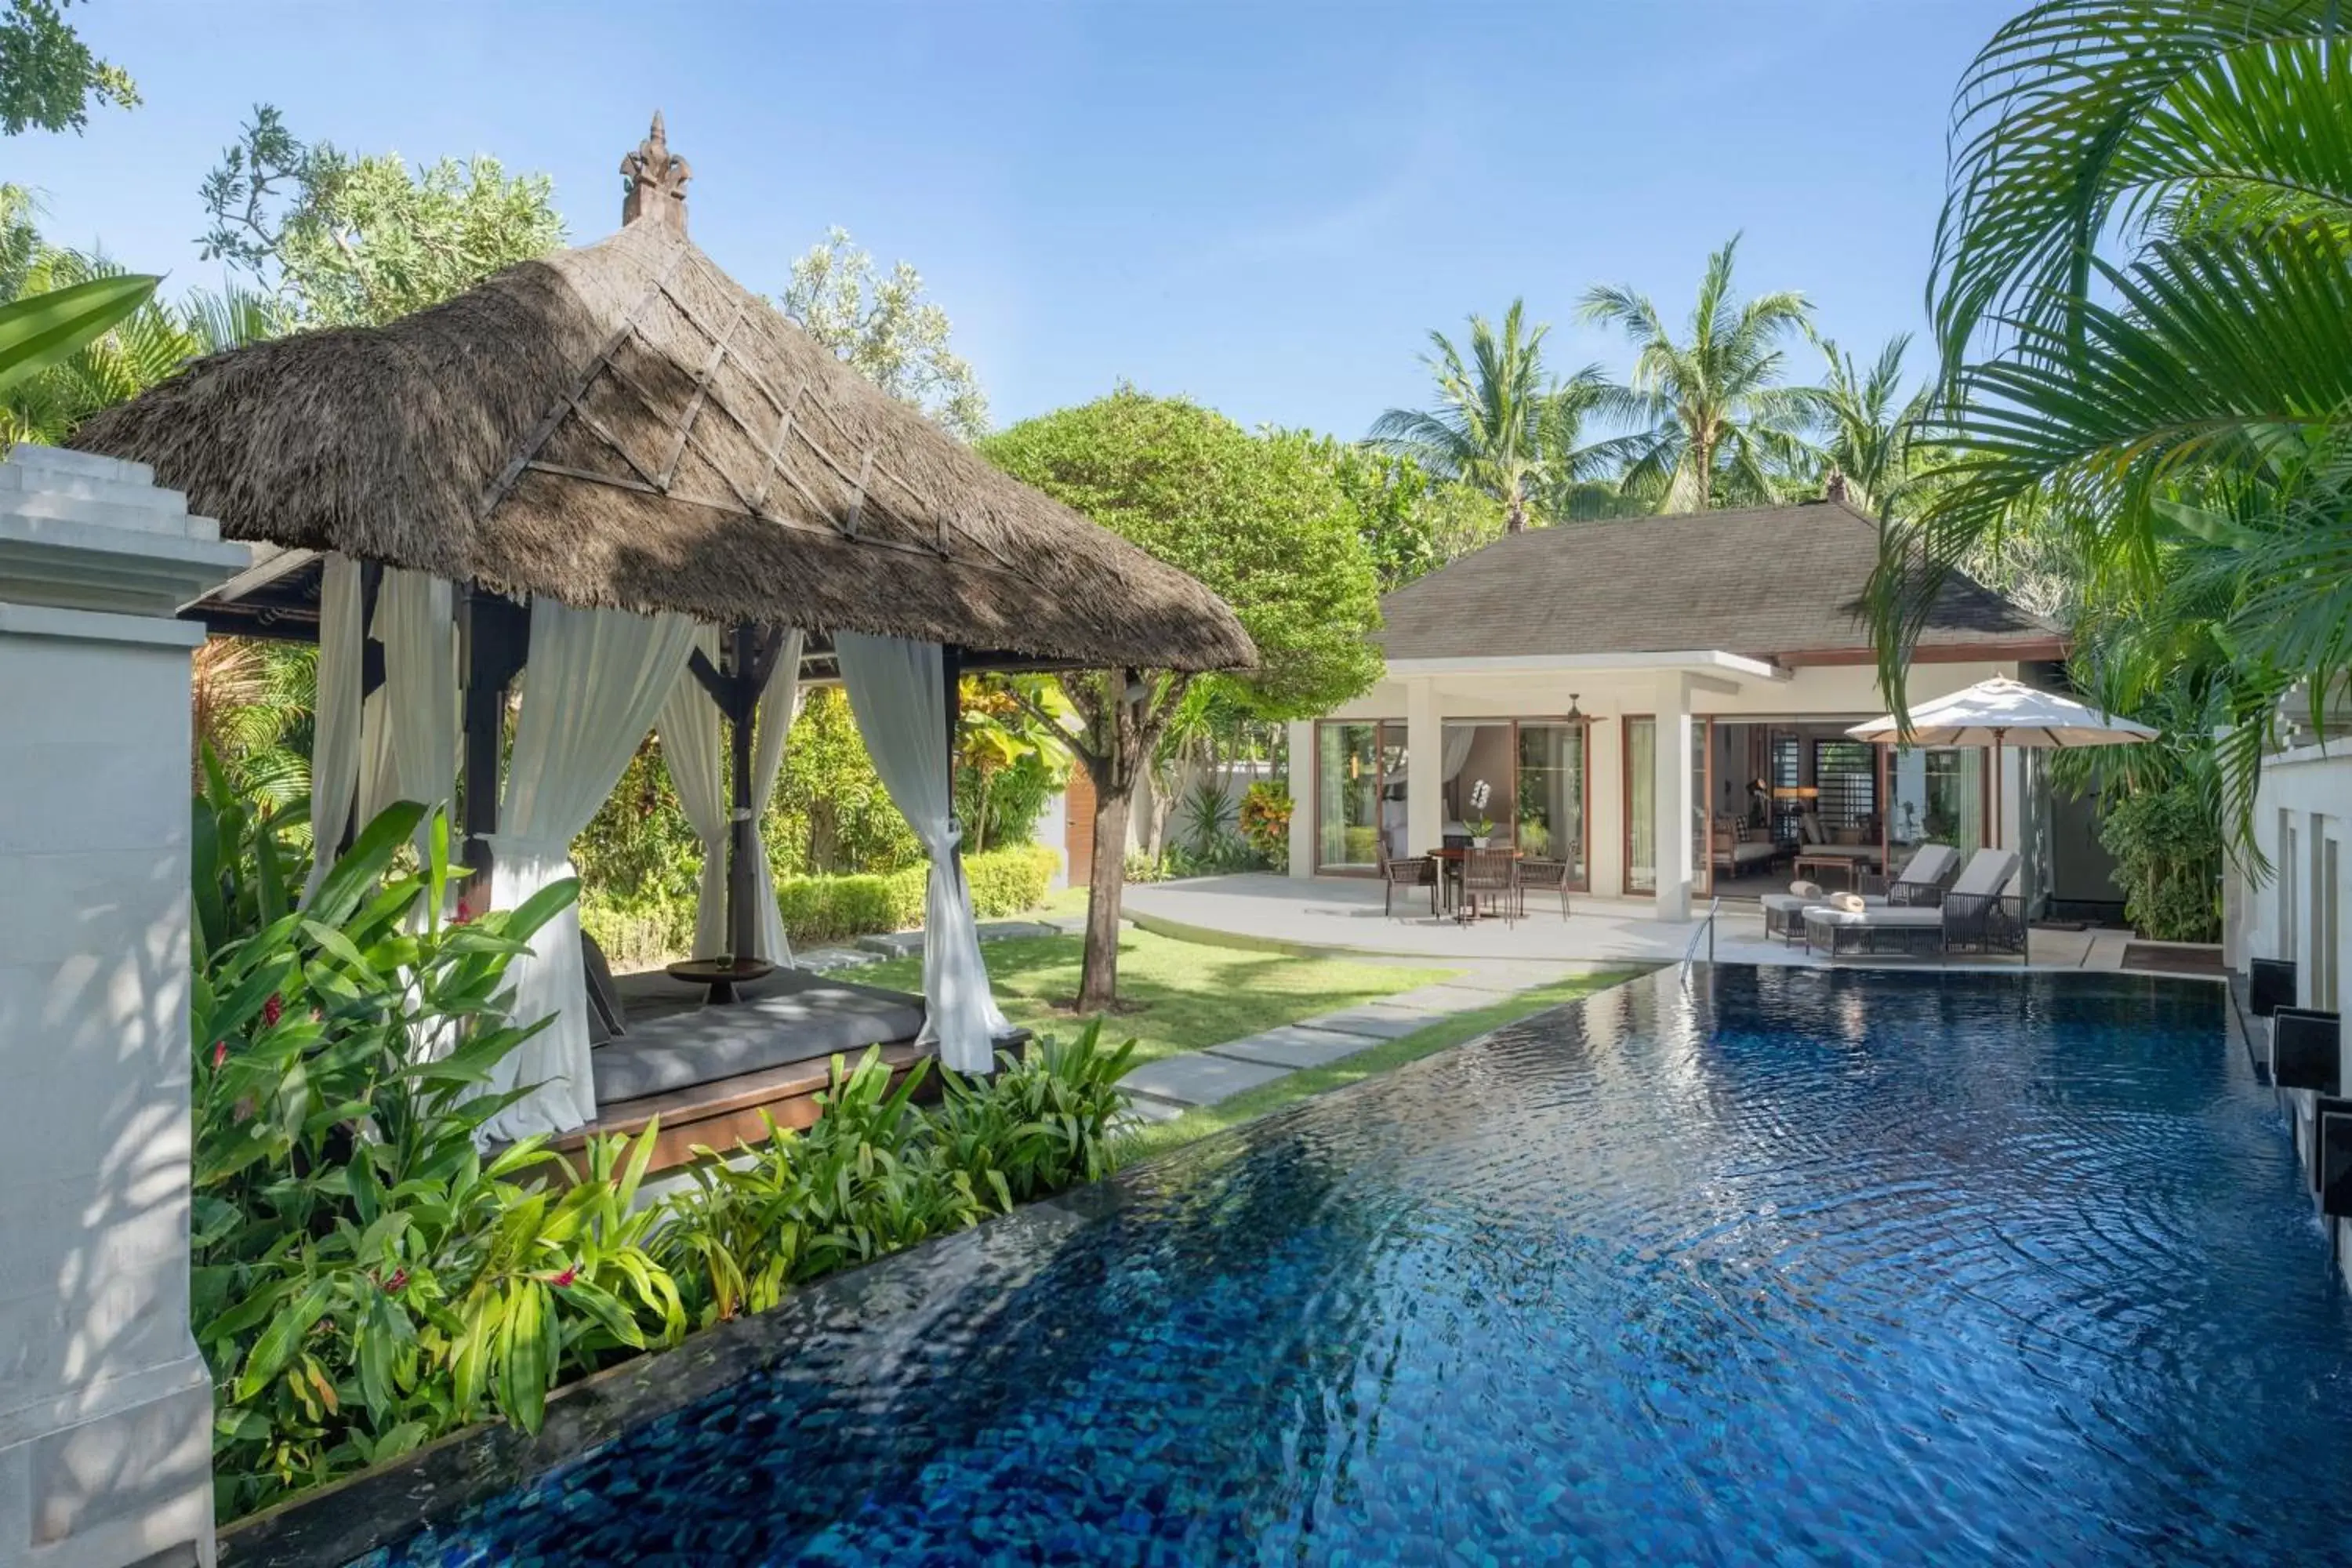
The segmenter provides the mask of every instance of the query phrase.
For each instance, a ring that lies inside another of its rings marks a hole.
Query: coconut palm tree
[[[1905,395],[1902,365],[1910,341],[1908,333],[1893,337],[1865,369],[1832,340],[1819,340],[1828,368],[1819,402],[1822,433],[1819,445],[1829,473],[1848,501],[1872,515],[1882,515],[1912,476],[1920,455],[1914,437],[1929,399],[1925,387]]]
[[[1739,303],[1731,289],[1738,236],[1709,257],[1685,338],[1677,339],[1652,300],[1627,287],[1598,286],[1587,292],[1580,311],[1587,321],[1622,329],[1637,351],[1628,383],[1612,390],[1603,407],[1637,428],[1628,443],[1622,489],[1663,512],[1698,510],[1715,506],[1769,503],[1805,485],[1821,457],[1804,437],[1822,413],[1819,388],[1786,385],[1786,339],[1809,329],[1811,310],[1801,293],[1781,289]]]
[[[1551,388],[1541,415],[1538,434],[1540,458],[1534,488],[1536,509],[1547,521],[1559,522],[1641,514],[1649,509],[1624,492],[1621,478],[1640,437],[1622,436],[1587,440],[1589,426],[1611,409],[1615,391],[1603,368],[1597,363],[1586,366]]]
[[[1470,316],[1469,352],[1466,355],[1441,331],[1431,331],[1432,352],[1423,357],[1436,382],[1438,405],[1427,410],[1390,409],[1376,421],[1364,443],[1374,449],[1411,458],[1441,480],[1465,483],[1495,498],[1504,508],[1507,531],[1522,532],[1530,516],[1544,459],[1544,426],[1549,389],[1545,384],[1539,348],[1549,327],[1526,324],[1523,300],[1515,300],[1505,313],[1499,332],[1484,316]]]
[[[1935,438],[1957,458],[1933,503],[1893,531],[1870,596],[1884,681],[1900,702],[1906,647],[1945,577],[2031,497],[2053,498],[2076,519],[2087,570],[2145,616],[2218,613],[2229,658],[2218,710],[2236,722],[2223,775],[2242,828],[2261,751],[2281,693],[2302,679],[2316,693],[2352,669],[2352,21],[2333,0],[2048,0],[2000,29],[1959,85],[1951,174],[1929,298],[1944,361]],[[2155,591],[2187,560],[2226,589],[2186,599]]]

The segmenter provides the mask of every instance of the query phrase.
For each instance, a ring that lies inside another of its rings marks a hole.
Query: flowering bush
[[[1237,826],[1243,837],[1274,870],[1287,870],[1289,829],[1294,805],[1286,791],[1271,782],[1262,781],[1249,785],[1239,808]]]

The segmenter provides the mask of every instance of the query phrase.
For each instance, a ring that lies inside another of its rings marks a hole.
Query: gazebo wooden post
[[[753,835],[755,825],[751,812],[753,721],[762,682],[752,684],[761,631],[747,623],[736,626],[731,635],[730,725],[731,768],[730,857],[728,879],[729,938],[730,954],[739,961],[751,955],[756,941]]]
[[[689,658],[688,668],[730,725],[730,811],[727,936],[730,957],[740,960],[749,956],[757,936],[756,858],[752,852],[756,822],[751,806],[753,732],[759,701],[769,682],[784,639],[772,628],[743,622],[731,628],[720,653],[725,668],[715,668],[699,648]]]
[[[526,666],[530,622],[523,605],[476,584],[459,585],[463,706],[462,791],[463,861],[470,874],[463,897],[468,908],[487,908],[493,854],[486,838],[497,831],[506,702],[512,679]]]

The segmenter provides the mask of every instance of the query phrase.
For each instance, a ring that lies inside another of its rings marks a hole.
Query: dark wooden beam
[[[529,616],[525,605],[472,584],[459,588],[464,727],[462,755],[463,861],[473,876],[467,893],[485,895],[493,857],[486,837],[497,831],[506,704],[510,683],[528,661]]]

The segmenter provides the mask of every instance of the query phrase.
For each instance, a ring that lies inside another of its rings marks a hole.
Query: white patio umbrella
[[[2149,726],[2106,713],[2064,696],[2035,689],[2007,677],[1994,677],[1913,710],[1907,732],[1895,714],[1851,727],[1848,735],[1877,744],[1990,748],[1992,774],[1992,832],[1998,837],[2000,819],[2000,752],[2004,744],[2040,750],[2136,743],[2158,738],[2159,732]],[[2026,846],[2026,911],[2030,920],[2035,879],[2032,844]]]

